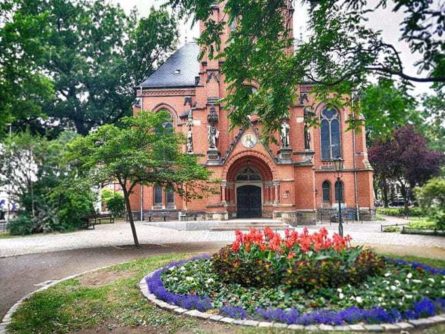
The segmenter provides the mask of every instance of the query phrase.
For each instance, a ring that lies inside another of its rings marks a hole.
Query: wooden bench
[[[103,221],[107,221],[109,223],[114,223],[115,221],[114,217],[110,214],[95,214],[87,217],[84,222],[84,226],[82,226],[86,229],[89,229],[91,226],[94,230],[95,229],[95,225],[100,224],[102,224]]]

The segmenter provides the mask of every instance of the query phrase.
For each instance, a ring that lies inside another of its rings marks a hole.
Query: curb
[[[152,276],[157,270],[144,277],[140,282],[139,286],[142,294],[151,302],[163,309],[180,314],[194,317],[205,320],[210,320],[227,324],[241,325],[253,327],[272,328],[280,328],[292,330],[321,331],[343,331],[366,332],[376,332],[395,331],[400,332],[415,328],[423,328],[442,323],[445,323],[445,313],[431,317],[395,323],[369,324],[362,323],[347,325],[336,326],[323,324],[319,325],[289,325],[282,323],[261,321],[236,319],[193,310],[184,309],[175,305],[169,304],[159,299],[153,294],[149,292],[146,279]]]
[[[57,280],[51,280],[39,283],[36,285],[43,285],[42,287],[36,290],[29,293],[17,301],[7,312],[3,318],[0,324],[0,334],[6,334],[8,333],[6,328],[11,322],[13,315],[17,310],[24,302],[35,294],[39,292],[43,291],[57,284],[86,274],[105,269],[112,267],[119,264],[114,264],[105,266],[86,271],[76,274]]]

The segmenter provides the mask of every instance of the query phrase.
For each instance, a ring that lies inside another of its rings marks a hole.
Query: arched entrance
[[[249,218],[270,217],[273,201],[272,192],[273,194],[273,176],[270,167],[263,160],[253,156],[244,156],[235,161],[229,167],[226,177],[226,191],[227,195],[225,198],[228,205],[228,210],[231,217],[242,218]]]

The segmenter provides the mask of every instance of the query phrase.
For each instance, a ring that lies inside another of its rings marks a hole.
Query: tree
[[[396,182],[400,185],[406,208],[408,204],[408,195],[416,185],[422,185],[429,179],[439,173],[441,164],[444,157],[443,153],[432,151],[427,147],[427,143],[425,138],[415,130],[414,126],[405,126],[394,131],[393,138],[389,140],[376,142],[368,151],[370,162],[374,169],[376,177],[381,183],[383,190],[385,205],[388,206],[387,189],[388,180]]]
[[[23,45],[23,52],[19,52],[20,58],[17,62],[7,64],[20,79],[9,96],[14,97],[14,92],[30,96],[29,101],[37,100],[39,108],[50,120],[42,126],[48,128],[52,127],[63,128],[73,125],[78,133],[85,135],[93,128],[102,124],[115,122],[122,117],[131,114],[131,107],[134,100],[134,87],[146,76],[152,73],[155,67],[163,62],[176,42],[177,33],[174,19],[164,10],[152,9],[148,17],[140,20],[135,11],[129,16],[118,6],[104,0],[13,0],[4,27],[0,28],[1,32],[7,34],[12,29],[18,45]],[[42,80],[44,84],[52,83],[54,92],[49,100],[38,88],[42,85],[34,87],[37,79]],[[13,54],[8,58],[13,58],[16,52],[15,43],[10,42],[4,54]],[[26,112],[21,118],[27,126],[32,119]],[[31,123],[38,129],[42,127],[40,119]],[[22,59],[29,59],[31,66],[28,70],[28,63],[21,63]],[[21,73],[22,69],[26,73],[33,73],[28,76]],[[21,110],[32,110],[23,105]],[[4,109],[0,102],[0,113]],[[35,24],[30,29],[30,22]],[[30,75],[35,81],[29,80]],[[6,78],[9,82],[13,78]]]
[[[410,94],[403,85],[398,85],[393,81],[382,77],[376,84],[368,84],[363,90],[360,99],[360,111],[366,121],[367,142],[370,144],[377,140],[381,140],[390,139],[395,128],[401,127],[407,124],[412,124],[418,126],[423,121],[417,109],[417,105],[416,101]]]
[[[445,89],[436,89],[433,94],[428,95],[424,95],[422,99],[423,109],[422,115],[423,119],[421,130],[427,139],[431,148],[441,152],[445,152],[445,125],[444,121],[445,117]]]
[[[0,43],[0,139],[7,131],[7,125],[22,119],[34,119],[42,115],[43,106],[53,97],[54,88],[52,82],[40,72],[41,68],[35,60],[43,58],[44,51],[35,36],[41,36],[46,34],[46,14],[36,15],[30,18],[13,13],[14,6],[12,2],[0,2],[0,9]]]
[[[431,179],[421,187],[415,189],[416,195],[418,199],[420,204],[423,208],[427,210],[429,217],[435,221],[438,228],[445,230],[445,178],[436,177]]]
[[[193,193],[188,190],[195,188],[199,190],[199,181],[206,181],[209,175],[207,170],[202,166],[198,164],[195,156],[182,153],[182,145],[185,139],[180,135],[173,132],[168,128],[164,128],[164,124],[169,121],[169,114],[165,112],[154,113],[148,112],[142,112],[134,117],[126,117],[122,119],[122,126],[108,124],[100,127],[85,137],[78,138],[69,145],[68,161],[76,162],[80,172],[90,177],[97,184],[118,182],[122,189],[126,208],[136,248],[139,244],[130,203],[130,196],[136,185],[141,184],[159,185],[173,189],[184,196],[198,196],[199,192]],[[184,184],[192,184],[185,192]]]
[[[15,225],[14,230],[21,234],[26,230],[27,233],[73,230],[82,226],[87,218],[93,211],[94,196],[91,190],[91,186],[85,179],[81,179],[73,171],[70,165],[64,164],[62,159],[67,143],[77,135],[71,132],[64,132],[58,138],[51,141],[41,136],[34,136],[27,132],[14,134],[5,140],[0,153],[0,179],[0,185],[6,185],[12,202],[19,204],[19,214],[20,218]],[[27,225],[24,230],[20,225],[22,224]]]
[[[295,52],[292,51],[293,41],[285,14],[292,10],[292,2],[287,0],[230,0],[226,1],[188,0],[170,0],[169,4],[183,14],[205,22],[206,30],[199,40],[210,56],[224,58],[223,71],[231,93],[225,101],[232,122],[236,125],[246,124],[248,116],[256,112],[263,122],[266,132],[277,130],[282,118],[287,116],[288,108],[295,98],[295,86],[304,82],[314,84],[313,92],[317,99],[337,107],[351,106],[351,100],[345,98],[368,84],[370,77],[398,78],[403,82],[428,82],[442,85],[445,81],[445,43],[443,37],[443,24],[445,17],[444,4],[432,1],[414,0],[381,0],[374,2],[355,0],[303,0],[299,3],[309,4],[309,24],[310,34],[307,41],[299,43]],[[411,52],[421,55],[417,65],[421,73],[418,77],[407,74],[396,47],[384,40],[380,31],[374,30],[367,25],[368,14],[379,11],[404,13],[400,39],[408,43]],[[226,22],[216,22],[212,16],[214,4],[224,3],[225,21],[235,26],[224,49],[220,47],[222,34]],[[249,94],[245,82],[256,82],[259,88],[255,94]]]

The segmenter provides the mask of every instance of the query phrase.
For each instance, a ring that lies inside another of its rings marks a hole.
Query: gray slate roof
[[[189,42],[179,49],[167,59],[165,63],[161,66],[140,85],[144,88],[162,88],[185,87],[192,87],[196,86],[194,77],[199,76],[199,64],[198,57],[200,49],[198,45],[193,42]]]

